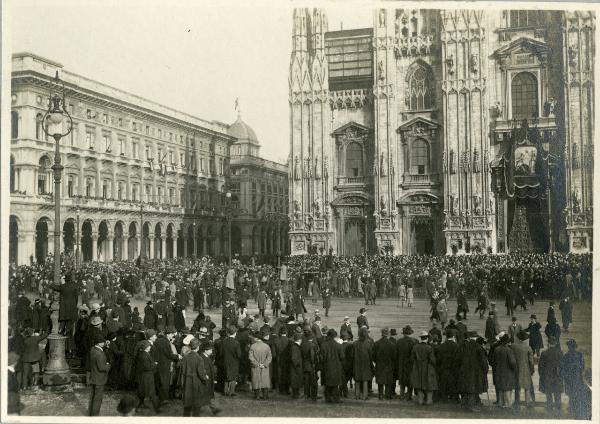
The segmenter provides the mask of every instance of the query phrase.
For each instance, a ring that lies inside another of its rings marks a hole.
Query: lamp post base
[[[49,359],[43,377],[43,382],[44,386],[60,386],[69,385],[71,382],[71,373],[65,357],[65,345],[67,337],[57,334],[51,334],[48,336],[49,350]]]

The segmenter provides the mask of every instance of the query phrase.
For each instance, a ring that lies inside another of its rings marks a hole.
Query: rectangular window
[[[146,125],[146,129],[145,131],[146,135],[149,135],[150,133],[150,129],[149,125]]]
[[[137,131],[137,124],[138,123],[134,122],[132,124],[133,131]]]
[[[68,197],[73,197],[74,179],[74,177],[70,175],[68,178],[67,187],[67,193]]]
[[[103,135],[103,146],[105,151],[107,152],[111,152],[111,139],[109,135]]]
[[[102,123],[104,124],[108,124],[108,116],[107,114],[103,114],[102,119]]]
[[[174,165],[174,153],[173,151],[169,151],[169,163],[172,165]]]
[[[138,201],[138,197],[137,192],[138,194],[138,189],[137,185],[133,185],[132,190],[132,200],[134,201]]]
[[[151,196],[151,189],[150,185],[146,185],[145,188],[146,201],[149,202],[151,202],[152,201]]]
[[[86,181],[86,195],[87,197],[91,197],[92,195],[92,189],[93,187],[91,178],[87,178]]]
[[[122,200],[123,190],[123,184],[120,182],[119,181],[118,187],[118,191],[117,196],[118,194],[118,200]]]
[[[169,188],[169,203],[172,204],[173,204],[173,200],[174,192],[173,188]]]
[[[161,138],[162,136],[162,130],[160,129],[158,129],[158,138]]]
[[[180,166],[185,167],[185,157],[184,153],[180,153],[179,158],[179,162]]]
[[[145,148],[145,156],[146,160],[149,160],[151,156],[150,155],[150,150],[149,146],[146,145]]]
[[[204,172],[205,170],[204,159],[202,156],[200,159],[200,168],[201,172]]]
[[[122,157],[125,153],[125,140],[123,138],[119,138],[119,153]]]
[[[92,119],[92,113],[91,109],[87,109],[86,114],[87,119]]]
[[[88,146],[88,148],[93,150],[94,148],[94,133],[90,132],[86,132],[86,143]]]
[[[105,179],[105,181],[103,181],[102,194],[102,198],[105,199],[107,198],[108,194],[108,183]]]
[[[138,144],[137,142],[133,142],[132,145],[132,151],[133,149],[132,155],[134,159],[138,159]]]
[[[118,126],[121,127],[123,126],[123,120],[122,118],[118,118]]]

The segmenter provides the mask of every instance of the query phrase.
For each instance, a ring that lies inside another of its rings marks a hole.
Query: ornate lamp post
[[[79,206],[76,211],[77,225],[76,238],[77,236],[76,247],[76,266],[79,270],[80,264],[80,232],[79,234],[80,228],[80,211]]]
[[[141,203],[140,206],[140,238],[140,267],[143,267],[145,255],[144,236],[144,229],[143,208],[143,203]]]
[[[57,70],[54,82],[58,92],[50,92],[47,110],[42,120],[42,128],[45,134],[53,138],[55,142],[55,153],[53,169],[54,173],[55,214],[54,231],[54,285],[59,286],[61,282],[61,269],[60,246],[61,227],[60,210],[61,206],[60,199],[61,178],[63,169],[60,156],[60,140],[72,131],[73,122],[66,108],[64,82],[60,81]],[[48,386],[62,386],[70,383],[70,370],[65,358],[65,342],[67,337],[59,334],[59,329],[57,313],[58,304],[51,309],[51,317],[53,325],[52,332],[49,336],[49,360],[43,378],[44,384]],[[68,122],[68,127],[64,128],[65,117]]]

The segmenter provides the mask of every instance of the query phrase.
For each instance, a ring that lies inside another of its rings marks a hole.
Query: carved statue
[[[576,66],[578,52],[578,48],[575,46],[569,46],[568,50],[569,64],[574,67]]]
[[[447,153],[448,152],[444,151],[442,157],[442,164],[443,172],[447,173],[448,169],[447,158]]]
[[[473,153],[473,172],[475,173],[479,173],[480,171],[480,166],[479,153],[477,149],[475,149]]]
[[[313,203],[313,206],[315,217],[319,218],[320,216],[320,199],[317,198]]]
[[[383,153],[381,155],[381,161],[380,168],[381,176],[386,176],[386,166],[385,159]]]
[[[300,205],[298,201],[299,200],[294,200],[294,215],[295,219],[299,219],[300,215]]]
[[[544,116],[549,117],[555,117],[556,101],[555,99],[551,98],[549,100],[544,103]]]
[[[375,158],[373,162],[373,175],[376,176],[378,175],[378,169],[377,158]]]
[[[384,81],[385,79],[385,71],[383,61],[381,58],[378,62],[378,78],[380,81]]]
[[[473,198],[474,206],[474,210],[476,215],[481,215],[482,213],[481,206],[482,208],[482,200],[481,196],[474,196]]]
[[[299,160],[298,156],[295,157],[294,170],[294,178],[296,181],[300,180],[299,161]]]
[[[580,166],[579,151],[577,143],[573,143],[572,148],[571,161],[572,159],[572,168],[577,170]]]
[[[320,169],[319,170],[318,158],[315,158],[315,168],[314,175],[316,180],[320,180],[321,176]]]
[[[452,214],[456,216],[457,215],[459,214],[459,200],[458,196],[453,196],[451,197],[452,201]]]
[[[455,153],[453,149],[451,149],[449,155],[449,160],[450,172],[451,174],[455,174],[457,172],[457,168],[456,163]]]
[[[454,59],[452,54],[450,54],[446,59],[445,61],[447,74],[451,76],[454,75]]]
[[[581,212],[581,207],[580,200],[579,191],[580,190],[576,189],[572,191],[572,207],[573,213],[577,214]]]
[[[472,53],[470,57],[470,62],[471,72],[475,74],[477,74],[479,70],[479,55],[475,53]]]
[[[379,27],[385,27],[386,23],[386,12],[384,9],[380,9],[379,14]]]
[[[324,178],[328,178],[328,160],[327,156],[325,156],[324,161],[324,172],[323,174]]]
[[[309,156],[308,158],[305,159],[305,166],[304,175],[306,179],[310,179],[311,177],[311,171],[310,164],[311,160]]]
[[[380,203],[381,215],[384,216],[387,214],[386,203],[384,196],[381,196]]]
[[[497,119],[502,117],[503,112],[502,111],[501,103],[499,101],[495,101],[497,102],[490,108],[490,116],[493,120],[497,120]]]

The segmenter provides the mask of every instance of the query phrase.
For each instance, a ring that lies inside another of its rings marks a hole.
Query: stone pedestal
[[[43,383],[45,386],[52,387],[69,385],[71,382],[70,370],[65,357],[65,346],[67,337],[59,334],[58,333],[59,326],[58,321],[58,311],[55,309],[51,311],[52,328],[52,332],[48,337],[49,349],[48,362],[43,377]]]

